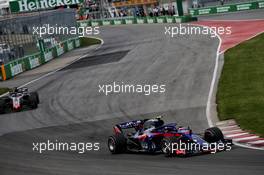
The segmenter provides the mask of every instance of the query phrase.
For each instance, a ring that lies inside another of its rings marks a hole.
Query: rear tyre
[[[119,135],[114,135],[109,137],[108,140],[108,147],[109,151],[113,154],[124,153],[127,149],[126,138],[121,134],[117,134]]]
[[[5,112],[5,101],[1,99],[0,100],[0,114],[4,114]]]
[[[205,130],[204,135],[204,140],[208,142],[208,143],[212,143],[220,141],[223,141],[224,140],[224,136],[221,130],[217,127],[211,127],[213,128],[209,128]]]
[[[32,98],[35,98],[37,102],[38,105],[40,102],[39,98],[39,94],[36,92],[32,92],[31,91],[30,96],[35,96]]]
[[[36,93],[31,93],[29,97],[29,105],[32,109],[36,109],[38,106],[38,101],[39,103],[38,96]]]

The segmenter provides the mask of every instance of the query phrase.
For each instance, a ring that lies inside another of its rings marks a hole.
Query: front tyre
[[[207,129],[206,129],[204,133],[204,140],[208,142],[208,143],[212,143],[220,141],[223,141],[224,140],[224,136],[221,130],[217,127],[212,127]]]
[[[114,135],[109,137],[108,140],[108,147],[109,151],[113,154],[124,153],[127,149],[126,138],[121,134],[117,134],[119,135]]]

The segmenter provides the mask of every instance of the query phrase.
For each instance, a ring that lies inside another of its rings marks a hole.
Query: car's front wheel
[[[208,143],[212,143],[217,142],[223,140],[224,140],[224,136],[221,130],[217,127],[212,127],[207,129],[206,129],[204,133],[204,140],[208,142]]]

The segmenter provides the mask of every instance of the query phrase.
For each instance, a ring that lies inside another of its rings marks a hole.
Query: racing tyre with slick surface
[[[32,97],[35,98],[37,102],[38,105],[40,102],[39,98],[39,94],[36,92],[32,92],[31,91],[30,96],[34,96]]]
[[[221,130],[217,127],[213,127],[206,129],[204,133],[204,140],[210,143],[219,142],[217,141],[222,141],[224,140],[224,136]]]
[[[32,109],[36,109],[38,106],[38,98],[36,94],[30,94],[29,99],[29,105]]]
[[[108,140],[108,145],[109,151],[113,154],[124,153],[126,150],[127,145],[126,142],[126,138],[121,134],[117,134],[119,135],[114,135],[109,137]]]
[[[0,114],[4,114],[5,112],[5,101],[1,99],[0,100]]]

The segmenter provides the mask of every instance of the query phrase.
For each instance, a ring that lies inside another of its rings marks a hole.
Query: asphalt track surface
[[[17,113],[0,115],[0,171],[0,175],[27,174],[60,174],[64,175],[87,174],[136,174],[253,174],[262,174],[264,170],[264,152],[236,147],[230,151],[187,158],[166,158],[162,155],[131,154],[111,155],[108,151],[106,145],[107,136],[111,134],[113,125],[118,122],[162,114],[166,122],[176,121],[181,125],[189,125],[197,132],[201,132],[208,126],[205,114],[206,104],[214,67],[218,40],[207,36],[184,36],[173,38],[164,35],[164,25],[135,25],[131,26],[122,26],[106,27],[101,29],[102,37],[105,43],[99,50],[92,52],[90,56],[48,77],[29,85],[30,89],[37,90],[40,95],[41,103],[38,109]],[[166,84],[166,92],[162,94],[152,94],[148,96],[141,94],[111,94],[107,96],[98,92],[98,85],[113,83],[113,81],[137,84]],[[100,142],[100,151],[92,151],[81,154],[74,152],[45,152],[41,154],[32,151],[32,142],[45,142],[48,140],[66,142]]]

